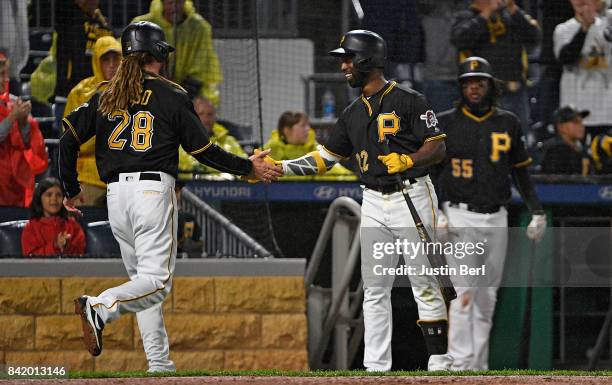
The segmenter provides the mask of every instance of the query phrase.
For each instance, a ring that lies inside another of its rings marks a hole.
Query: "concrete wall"
[[[303,261],[291,261],[287,264],[280,261],[243,261],[243,269],[235,261],[191,260],[179,260],[172,292],[164,303],[164,313],[171,346],[171,357],[179,370],[196,369],[253,369],[270,368],[302,370],[307,368],[307,330],[305,312],[305,295],[303,285]],[[0,260],[0,363],[23,365],[33,364],[64,365],[70,370],[97,371],[145,370],[147,366],[136,321],[134,315],[125,315],[104,329],[104,352],[98,357],[92,358],[83,348],[80,318],[74,314],[73,299],[82,294],[98,294],[105,289],[125,282],[126,278],[119,276],[105,276],[122,267],[119,260],[95,261],[34,261]],[[98,271],[103,277],[68,276],[67,267],[86,272],[99,263],[107,267]],[[222,274],[215,276],[179,276],[178,272],[187,268],[192,272],[211,270]],[[47,276],[41,275],[45,266]]]

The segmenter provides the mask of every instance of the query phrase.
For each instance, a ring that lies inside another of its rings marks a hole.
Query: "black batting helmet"
[[[160,62],[166,60],[170,52],[174,52],[174,48],[165,41],[165,35],[163,31],[157,24],[146,21],[140,21],[129,25],[125,28],[121,36],[122,53],[125,56],[138,52],[147,52]]]
[[[352,30],[343,35],[340,42],[340,47],[329,52],[330,55],[338,57],[352,57],[356,69],[360,72],[369,72],[376,68],[383,68],[385,64],[387,56],[387,48],[386,43],[381,36],[374,32],[366,30]]]
[[[466,59],[460,63],[458,79],[459,80],[470,77],[481,77],[488,78],[493,80],[494,78],[492,74],[491,66],[488,61],[483,58],[475,56],[466,58]]]

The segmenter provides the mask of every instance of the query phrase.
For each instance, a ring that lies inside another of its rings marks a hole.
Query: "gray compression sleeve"
[[[319,150],[311,152],[304,156],[295,159],[282,161],[282,164],[284,175],[293,176],[321,175],[330,170],[340,159],[321,148]]]

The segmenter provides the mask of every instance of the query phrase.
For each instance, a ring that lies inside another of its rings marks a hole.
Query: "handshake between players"
[[[276,161],[269,156],[270,151],[269,149],[264,151],[259,150],[255,150],[254,154],[248,157],[252,164],[252,169],[249,175],[246,177],[249,182],[255,183],[261,181],[265,183],[269,183],[276,180],[284,174],[280,162]]]

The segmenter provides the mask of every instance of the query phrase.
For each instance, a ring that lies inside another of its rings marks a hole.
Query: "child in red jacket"
[[[71,216],[63,205],[64,193],[59,181],[55,178],[50,177],[42,180],[36,187],[31,206],[31,219],[25,227],[22,234],[22,255],[44,255],[48,256],[61,255],[82,255],[85,251],[85,235],[79,223]]]

